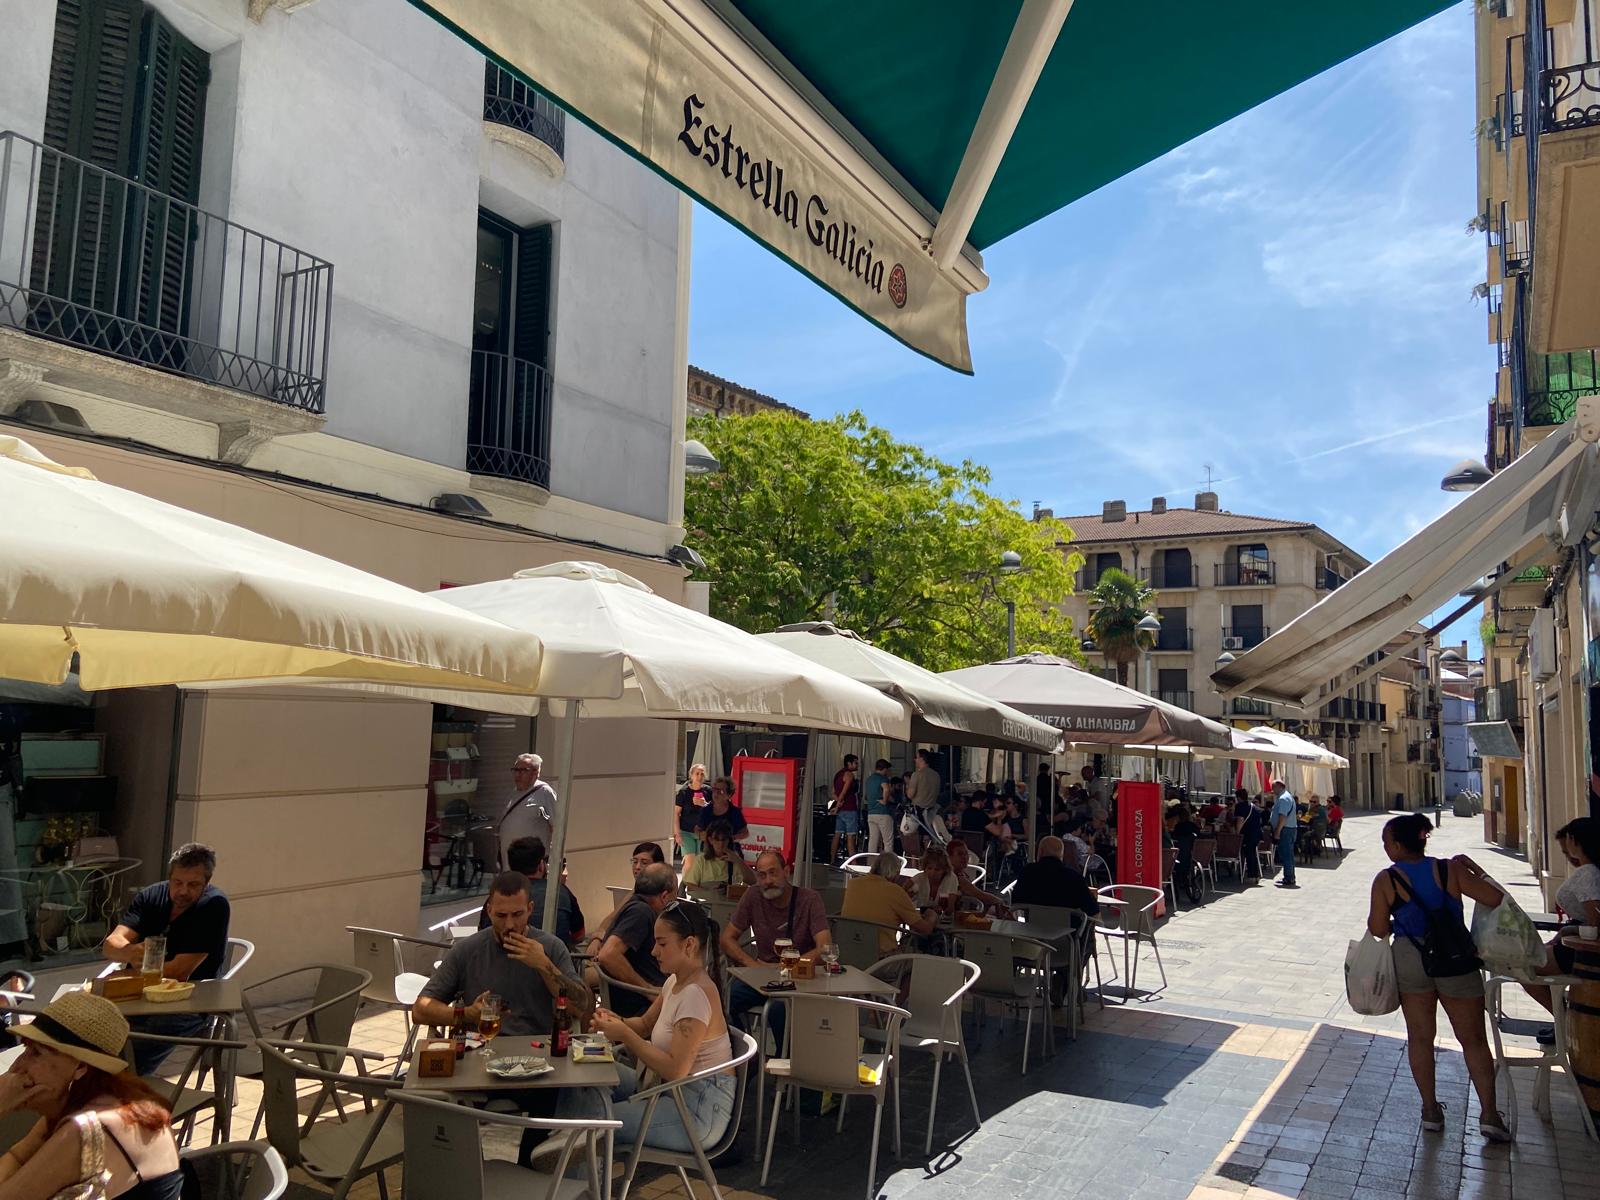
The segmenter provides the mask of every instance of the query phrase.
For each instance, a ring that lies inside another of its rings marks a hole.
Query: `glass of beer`
[[[167,940],[165,936],[151,936],[142,942],[143,955],[141,969],[144,974],[161,975],[165,966]]]
[[[503,1000],[498,995],[490,994],[482,1001],[478,1023],[478,1031],[485,1041],[484,1053],[488,1052],[488,1042],[499,1035],[503,1018]]]

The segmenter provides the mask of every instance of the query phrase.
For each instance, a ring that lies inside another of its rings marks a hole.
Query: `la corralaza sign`
[[[838,263],[864,287],[880,295],[887,293],[896,308],[903,308],[908,300],[905,267],[897,263],[887,271],[885,261],[874,254],[874,239],[865,235],[849,220],[833,214],[825,198],[812,192],[802,204],[798,192],[785,184],[785,169],[769,157],[753,153],[735,139],[732,127],[707,123],[700,114],[706,106],[697,94],[690,94],[683,100],[683,127],[677,139],[685,150],[740,189],[748,191],[772,217],[798,231],[802,226],[810,241]]]

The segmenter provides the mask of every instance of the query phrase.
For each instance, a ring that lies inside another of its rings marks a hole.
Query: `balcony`
[[[1540,113],[1541,133],[1549,133],[1600,126],[1600,62],[1588,62],[1546,70],[1541,76]]]
[[[558,160],[564,157],[565,129],[565,112],[552,101],[491,61],[485,62],[484,118],[486,122],[520,131],[551,149]]]
[[[1192,651],[1194,648],[1193,629],[1182,626],[1171,626],[1163,624],[1152,650],[1156,652],[1179,652]]]
[[[1243,627],[1229,627],[1222,630],[1223,648],[1231,652],[1250,649],[1260,644],[1270,635],[1270,628],[1263,626],[1247,626]]]
[[[1419,763],[1422,759],[1422,748],[1420,742],[1409,742],[1406,747],[1406,761],[1409,763]]]
[[[246,395],[305,414],[324,413],[333,264],[214,214],[9,131],[0,135],[0,327]],[[188,391],[170,408],[201,420],[253,419],[254,410],[207,409],[207,394]],[[100,390],[78,357],[49,358],[49,379],[92,392]],[[164,406],[146,385],[134,385],[132,400],[150,407]],[[274,433],[318,426],[317,422],[289,423]]]
[[[1383,720],[1386,715],[1386,707],[1376,702],[1342,697],[1328,702],[1321,710],[1320,715],[1325,720],[1375,722]]]
[[[1266,717],[1271,715],[1271,707],[1270,703],[1249,697],[1239,696],[1229,699],[1228,706],[1230,715],[1252,717]]]
[[[548,491],[550,484],[550,457],[551,376],[543,366],[508,355],[484,351],[473,351],[469,389],[467,470],[475,475],[527,485]]]
[[[1498,684],[1476,688],[1474,693],[1475,707],[1475,719],[1480,722],[1502,721],[1517,725],[1522,723],[1519,690],[1514,680]]]
[[[1339,588],[1347,579],[1339,575],[1337,571],[1331,568],[1324,567],[1317,573],[1316,582],[1316,589],[1330,591]]]
[[[1192,564],[1187,567],[1154,566],[1141,568],[1141,577],[1152,587],[1159,590],[1168,590],[1198,588],[1198,568]]]
[[[1559,426],[1574,417],[1579,397],[1600,395],[1600,357],[1594,349],[1574,352],[1537,356],[1530,364],[1528,384],[1523,401],[1523,426]]]
[[[1274,561],[1262,559],[1215,564],[1215,587],[1227,587],[1268,586],[1276,582]]]
[[[1508,213],[1508,202],[1501,201],[1498,213],[1488,232],[1490,248],[1498,251],[1502,279],[1527,271],[1532,264],[1532,251],[1528,222],[1524,219],[1512,219]]]
[[[1193,711],[1193,690],[1160,690],[1155,693],[1155,698],[1165,703],[1187,710]]]

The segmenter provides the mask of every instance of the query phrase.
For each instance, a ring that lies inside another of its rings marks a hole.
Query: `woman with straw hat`
[[[182,1175],[166,1102],[131,1073],[121,1054],[129,1032],[128,1022],[110,1001],[79,990],[62,994],[31,1022],[13,1030],[27,1044],[22,1054],[0,1080],[0,1116],[27,1109],[41,1118],[0,1160],[0,1200],[47,1200],[69,1189],[72,1197],[120,1197],[130,1200],[176,1200],[182,1189]]]

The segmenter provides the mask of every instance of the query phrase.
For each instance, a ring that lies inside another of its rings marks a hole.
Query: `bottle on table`
[[[569,1051],[573,1019],[566,995],[557,998],[554,1028],[551,1045],[551,1054],[556,1057],[566,1057]]]

